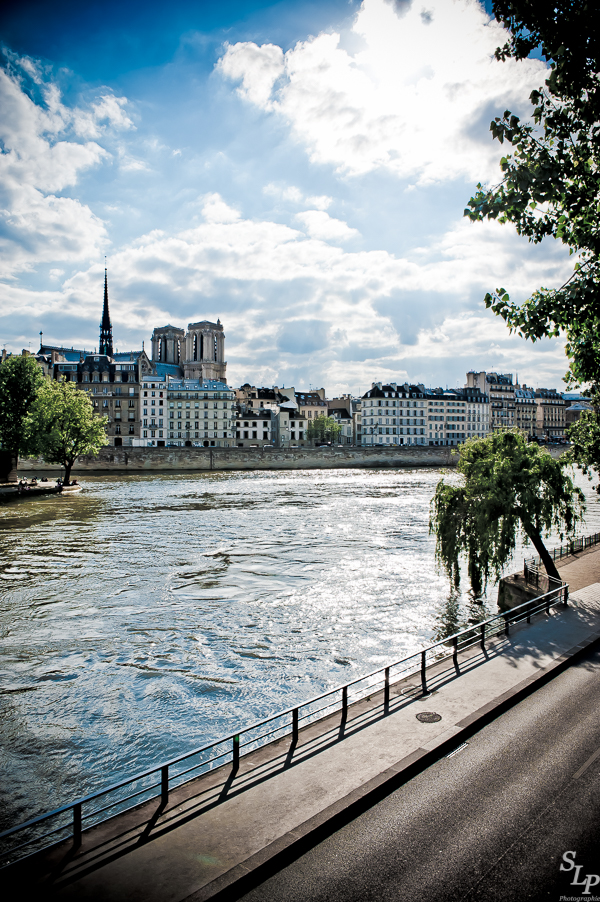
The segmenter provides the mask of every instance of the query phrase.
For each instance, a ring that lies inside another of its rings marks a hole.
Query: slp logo
[[[565,872],[576,871],[570,886],[583,886],[586,888],[582,891],[582,895],[590,895],[590,889],[600,883],[600,875],[594,874],[586,874],[582,880],[578,879],[583,866],[575,864],[576,851],[568,851],[563,853],[562,860],[560,867],[560,871]]]

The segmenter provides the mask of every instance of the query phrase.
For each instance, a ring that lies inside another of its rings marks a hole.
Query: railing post
[[[421,676],[422,690],[424,696],[429,694],[427,686],[426,675],[426,650],[421,651]]]
[[[165,765],[161,767],[161,803],[164,807],[168,803],[169,793],[169,765]]]
[[[454,666],[458,671],[458,637],[454,635],[453,640],[453,662]]]
[[[389,666],[385,668],[384,696],[384,705],[386,708],[389,707],[390,690],[390,668]]]
[[[233,753],[232,762],[233,768],[237,768],[239,765],[239,754],[240,738],[239,734],[233,736]]]
[[[81,846],[82,828],[82,807],[81,803],[78,803],[73,806],[73,844],[74,848],[78,848]]]
[[[486,652],[485,651],[485,623],[481,624],[481,638],[480,643],[482,651]]]
[[[299,710],[297,707],[292,710],[292,740],[295,744],[298,740],[299,724]]]
[[[533,606],[531,603],[527,606],[527,623],[530,624],[531,622],[531,613]]]
[[[348,687],[344,686],[342,689],[342,720],[346,720],[347,716],[348,696]]]
[[[504,615],[505,626],[504,633],[505,631],[505,636],[509,637],[510,616],[507,614]]]
[[[563,602],[565,607],[569,606],[568,605],[568,601],[569,587],[566,583],[563,589]]]

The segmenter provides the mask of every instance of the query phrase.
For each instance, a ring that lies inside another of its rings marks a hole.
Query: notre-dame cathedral
[[[217,324],[207,321],[188,324],[188,331],[171,325],[155,328],[152,337],[152,364],[170,364],[180,367],[186,380],[213,380],[226,383],[226,363],[224,359],[224,335],[222,323],[218,320]]]

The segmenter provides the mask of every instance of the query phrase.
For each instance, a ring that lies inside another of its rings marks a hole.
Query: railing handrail
[[[498,620],[507,621],[517,612],[534,604],[543,607],[546,598],[550,602],[549,597],[568,589],[567,583],[550,577],[551,581],[560,583],[545,593],[498,614],[464,628],[411,654],[380,667],[351,681],[340,684],[288,708],[282,710],[197,748],[162,762],[136,774],[45,813],[0,833],[1,839],[75,808],[123,787],[134,783],[173,765],[231,741],[239,741],[241,735],[287,715],[294,714],[301,708],[308,706],[340,691],[347,693],[348,688],[394,668],[441,646],[457,643],[461,636],[473,637],[473,631],[478,630]],[[119,804],[119,799],[110,806]],[[9,850],[4,854],[11,854]]]
[[[581,544],[581,548],[590,547],[596,544],[600,544],[600,531],[587,536],[582,536],[575,538],[569,539],[567,543],[559,546],[553,549],[549,550],[549,554],[554,560],[558,557],[568,556],[573,553],[574,546]],[[540,555],[533,555],[532,557],[524,559],[524,566],[530,568],[538,566],[541,562]]]

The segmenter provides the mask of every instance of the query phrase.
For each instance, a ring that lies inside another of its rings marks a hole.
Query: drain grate
[[[434,723],[439,721],[443,718],[438,713],[432,712],[422,712],[416,715],[416,717],[420,722],[429,723]]]

